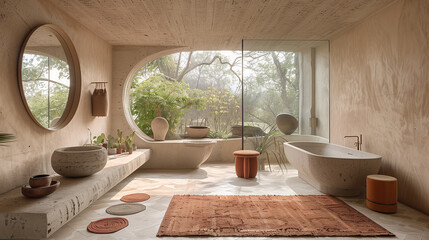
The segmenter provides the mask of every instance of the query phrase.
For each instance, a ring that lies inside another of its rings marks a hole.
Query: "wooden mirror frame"
[[[18,81],[21,98],[28,113],[34,122],[41,127],[48,130],[57,130],[66,126],[72,119],[78,107],[81,93],[81,76],[80,65],[77,53],[71,40],[65,32],[58,26],[51,24],[46,24],[34,28],[27,36],[22,45],[18,62]],[[35,31],[42,28],[44,28],[56,36],[62,47],[66,56],[67,62],[69,66],[70,80],[70,88],[67,103],[63,113],[61,117],[55,125],[47,128],[37,121],[27,103],[22,82],[22,63],[25,49],[29,40]]]

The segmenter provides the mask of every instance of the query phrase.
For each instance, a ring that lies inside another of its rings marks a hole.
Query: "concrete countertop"
[[[128,153],[119,155],[110,156],[104,169],[97,173],[88,177],[78,178],[67,178],[57,175],[54,176],[54,180],[60,181],[60,186],[55,192],[45,197],[36,199],[25,198],[21,193],[21,187],[0,195],[0,239],[9,239],[13,238],[28,239],[34,239],[47,238],[62,226],[94,202],[100,197],[149,160],[150,154],[150,149],[140,149],[129,155]]]

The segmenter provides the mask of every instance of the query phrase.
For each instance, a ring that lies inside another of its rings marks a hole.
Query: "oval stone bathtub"
[[[381,163],[381,156],[329,143],[313,142],[286,142],[284,145],[284,151],[287,158],[291,165],[298,170],[299,177],[303,179],[318,190],[324,193],[336,196],[352,196],[359,195],[363,187],[365,186],[366,176],[378,173]]]
[[[184,168],[195,169],[200,167],[209,157],[217,141],[200,139],[194,140],[176,140],[152,142],[147,142],[145,147],[152,149],[150,160],[142,166],[144,168],[174,169]]]

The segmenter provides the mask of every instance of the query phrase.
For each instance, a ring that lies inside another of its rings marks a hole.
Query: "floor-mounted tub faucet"
[[[345,143],[346,138],[356,138],[356,143],[355,141],[354,146],[358,149],[356,150],[361,150],[362,148],[362,134],[359,135],[361,136],[344,136],[344,145]]]

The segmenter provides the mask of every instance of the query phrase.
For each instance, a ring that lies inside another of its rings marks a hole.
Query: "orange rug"
[[[130,194],[123,196],[120,200],[124,202],[132,203],[145,201],[149,199],[150,197],[151,196],[145,193],[133,193],[135,194]]]
[[[120,230],[128,226],[128,220],[124,218],[118,217],[114,217],[116,218],[105,218],[92,222],[88,225],[87,230],[94,233],[98,233],[103,234],[112,233]]]
[[[175,195],[171,201],[157,234],[158,237],[163,236],[254,236],[258,237],[279,236],[393,236],[394,235],[340,200],[332,196],[322,195],[279,196],[269,195],[231,196],[197,195]]]

